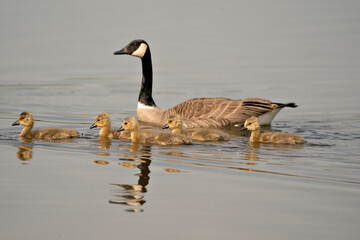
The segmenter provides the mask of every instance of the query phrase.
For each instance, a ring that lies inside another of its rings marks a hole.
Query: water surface
[[[31,2],[4,1],[0,13],[0,55],[0,179],[0,239],[117,239],[121,238],[180,239],[357,239],[360,233],[359,148],[360,144],[359,77],[360,4],[356,1],[300,1],[286,2],[210,1],[152,2],[80,1],[73,3],[53,3],[39,0]],[[143,38],[151,45],[154,71],[154,99],[159,107],[167,108],[193,97],[220,96],[233,98],[262,97],[278,102],[296,102],[300,107],[281,111],[272,124],[271,130],[294,132],[303,135],[308,142],[301,146],[249,144],[247,133],[232,128],[230,142],[212,143],[197,143],[187,146],[132,145],[128,142],[99,140],[97,129],[89,129],[96,115],[105,111],[111,115],[115,129],[127,115],[135,115],[141,76],[141,60],[127,56],[115,56],[111,54],[136,38]],[[11,127],[20,112],[32,111],[36,119],[35,128],[58,127],[74,128],[82,134],[80,138],[64,141],[23,140],[18,137],[21,127]]]

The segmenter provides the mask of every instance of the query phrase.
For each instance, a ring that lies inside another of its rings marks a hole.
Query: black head
[[[128,45],[121,49],[121,50],[114,52],[114,55],[121,55],[126,54],[134,56],[141,58],[143,57],[148,49],[149,48],[147,43],[143,40],[139,39],[140,40],[135,40],[131,41]]]

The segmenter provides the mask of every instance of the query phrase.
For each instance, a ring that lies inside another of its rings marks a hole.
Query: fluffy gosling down
[[[40,129],[35,131],[31,131],[34,125],[34,120],[33,116],[31,112],[24,112],[19,115],[19,116],[17,120],[11,125],[14,126],[20,125],[24,126],[24,127],[19,136],[25,138],[34,138],[39,139],[54,140],[58,140],[72,138],[77,137],[80,135],[79,134],[76,130],[72,129],[54,128],[50,128]]]
[[[193,140],[198,141],[225,141],[230,139],[230,138],[229,134],[217,129],[205,128],[189,128],[185,129],[183,125],[183,121],[180,115],[173,115],[173,116],[168,117],[166,125],[162,128],[164,129],[168,129],[166,128],[173,129],[171,133],[176,133],[185,135],[191,137]]]
[[[244,130],[249,130],[253,132],[251,132],[250,141],[252,143],[269,143],[290,144],[301,144],[305,143],[305,142],[304,138],[299,135],[291,133],[281,132],[267,132],[260,134],[260,126],[258,118],[253,116],[247,119],[244,124],[244,128],[241,129]]]
[[[139,125],[137,120],[135,117],[131,116],[126,118],[125,118],[122,124],[122,127],[117,131],[123,131],[125,130],[130,131],[131,137],[131,141],[137,143],[146,143],[164,145],[174,145],[191,144],[193,140],[189,137],[183,135],[170,133],[159,133],[147,130],[143,130],[139,129]]]
[[[101,128],[99,132],[99,137],[104,137],[112,139],[122,139],[122,140],[126,139],[130,139],[130,132],[125,131],[121,132],[119,132],[116,130],[110,130],[111,128],[111,120],[109,115],[105,112],[103,112],[95,117],[94,123],[90,126],[90,129],[97,128],[95,127],[99,127]]]

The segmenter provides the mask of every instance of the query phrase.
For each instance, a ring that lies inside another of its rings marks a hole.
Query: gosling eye
[[[169,123],[172,123],[174,121],[170,120],[169,119]]]
[[[23,116],[19,119],[22,120],[26,117]]]
[[[248,123],[248,125],[251,125],[253,123]]]
[[[124,121],[124,125],[127,125],[129,123],[125,122]]]
[[[101,119],[97,119],[98,123],[100,120]]]

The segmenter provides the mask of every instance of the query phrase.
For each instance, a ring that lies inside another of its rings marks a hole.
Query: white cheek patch
[[[139,48],[130,55],[135,56],[141,58],[144,56],[147,49],[147,45],[143,43],[141,43]]]

